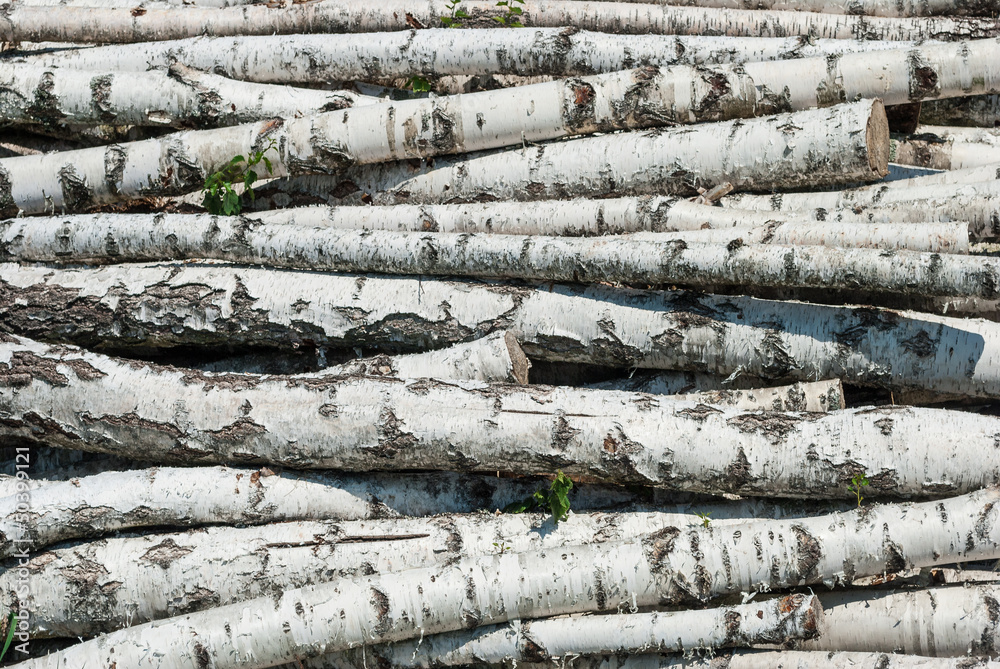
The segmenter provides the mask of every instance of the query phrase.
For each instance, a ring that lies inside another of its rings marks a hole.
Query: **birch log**
[[[892,139],[890,160],[900,163],[945,170],[966,168],[992,164],[1000,162],[1000,133],[984,129],[978,130],[972,133],[963,133],[960,128],[952,128],[932,126],[919,126],[916,134]]]
[[[129,8],[60,7],[57,12],[45,7],[13,6],[0,29],[0,39],[7,41],[51,41],[121,43],[178,39],[205,34],[216,36],[389,31],[441,26],[440,16],[451,16],[446,0],[384,0],[375,6],[354,0],[328,0],[323,3],[275,9],[262,5],[225,8],[181,7],[149,10],[134,16]],[[603,32],[780,37],[807,35],[821,38],[903,40],[975,38],[997,36],[996,19],[972,17],[948,18],[896,18],[832,15],[803,12],[766,11],[565,0],[526,0],[520,20],[529,27],[572,27]],[[492,17],[505,15],[505,9],[488,0],[465,0],[462,7],[472,17],[463,21],[463,27],[496,27]]]
[[[37,551],[63,540],[103,536],[116,530],[149,527],[181,527],[220,523],[261,524],[300,519],[352,519],[483,511],[493,511],[526,498],[547,482],[534,479],[504,479],[443,474],[398,475],[370,474],[363,476],[321,474],[299,475],[276,474],[270,470],[231,469],[222,467],[180,468],[160,467],[143,470],[106,472],[21,490],[0,500],[0,557],[8,557],[24,550]],[[635,500],[627,492],[603,486],[585,485],[573,497],[579,508],[608,508]]]
[[[687,658],[676,655],[634,655],[623,658],[612,656],[589,658],[578,658],[573,661],[573,669],[1000,669],[1000,663],[984,658],[935,658],[887,653],[869,653],[847,652],[837,653],[798,651],[737,651],[711,658]],[[303,663],[303,669],[348,669],[342,662],[328,663],[323,660],[311,660]],[[522,663],[520,669],[544,669],[552,664]],[[299,669],[297,665],[283,665],[280,669]],[[361,665],[351,665],[351,669],[360,669]]]
[[[843,389],[840,380],[799,383],[782,387],[741,390],[720,389],[689,394],[673,394],[663,395],[658,399],[667,400],[687,401],[744,410],[827,412],[844,409]],[[604,388],[615,390],[627,390],[614,383],[600,385]],[[654,393],[657,386],[652,386]]]
[[[559,470],[611,482],[662,486],[681,491],[786,496],[845,497],[852,476],[865,471],[871,483],[870,495],[908,496],[959,493],[986,485],[1000,475],[1000,457],[988,450],[1000,425],[996,418],[934,409],[888,408],[856,410],[826,414],[752,413],[682,402],[659,402],[651,395],[550,387],[527,387],[471,382],[402,381],[375,377],[337,377],[315,387],[265,379],[253,387],[224,387],[170,368],[119,360],[66,347],[53,348],[16,338],[3,345],[5,387],[0,395],[6,414],[0,435],[85,450],[189,464],[264,462],[301,468],[333,468],[354,471],[392,470],[501,471],[526,474]]]
[[[995,0],[977,1],[972,2],[965,0],[957,2],[949,0],[935,0],[928,2],[918,2],[911,0],[904,2],[895,2],[888,0],[857,0],[848,3],[828,0],[755,0],[749,3],[738,0],[670,0],[667,4],[683,6],[716,7],[720,8],[817,12],[829,14],[847,14],[872,16],[905,17],[946,15],[957,16],[996,16],[1000,11],[1000,5]],[[658,0],[620,0],[626,2],[654,3]]]
[[[754,235],[736,230],[721,234],[723,242],[699,243],[696,232],[676,238],[673,233],[643,233],[587,239],[536,236],[340,230],[289,225],[255,224],[246,219],[206,218],[201,228],[159,220],[155,230],[120,226],[121,219],[106,219],[102,226],[50,227],[31,218],[11,219],[0,225],[1,258],[8,260],[81,263],[213,258],[267,266],[317,270],[560,281],[705,286],[735,286],[858,289],[916,295],[1000,298],[1000,258],[909,252],[888,253],[881,249],[848,249],[743,243]]]
[[[893,41],[704,36],[627,35],[559,28],[524,28],[516,30],[420,30],[405,32],[346,34],[332,40],[325,35],[202,37],[180,40],[104,46],[23,56],[24,62],[38,66],[112,70],[120,72],[165,69],[175,63],[245,81],[292,84],[323,84],[333,80],[343,81],[460,75],[579,76],[624,70],[642,66],[704,65],[825,56],[835,54],[912,47],[913,43]]]
[[[921,109],[921,120],[929,124],[944,125],[975,126],[989,128],[1000,127],[1000,95],[983,95],[960,98],[947,99],[927,102]]]
[[[380,666],[440,667],[533,662],[573,662],[577,656],[642,654],[654,652],[686,652],[764,644],[779,644],[805,641],[821,634],[822,611],[817,596],[796,594],[763,602],[702,610],[567,617],[532,621],[513,621],[508,624],[438,635],[386,645],[348,651],[345,655],[355,664],[367,662],[369,656]]]
[[[0,264],[0,312],[4,329],[51,341],[66,341],[107,350],[149,351],[158,347],[251,345],[282,349],[301,344],[408,350],[434,348],[499,330],[512,330],[530,359],[711,373],[724,378],[736,374],[779,382],[837,378],[853,384],[896,389],[922,389],[976,397],[1000,397],[1000,332],[996,323],[884,310],[784,303],[746,297],[551,285],[536,288],[373,276],[341,276],[191,263],[118,266],[95,269],[65,269]]]
[[[12,567],[0,573],[0,603],[7,607],[17,601],[33,613],[27,624],[32,638],[94,636],[134,625],[263,596],[272,596],[285,590],[342,579],[452,563],[460,559],[505,552],[560,548],[574,544],[632,540],[668,525],[688,529],[702,525],[694,510],[712,513],[714,527],[744,523],[747,519],[724,517],[730,507],[751,507],[752,518],[783,518],[781,506],[745,503],[732,505],[708,504],[680,513],[572,514],[557,526],[543,514],[515,515],[481,514],[387,521],[365,521],[272,523],[255,527],[210,526],[183,533],[104,538],[69,547],[35,552],[26,565],[27,573]],[[27,582],[28,596],[17,599],[18,582]]]
[[[1000,180],[979,183],[933,184],[918,188],[881,186],[874,188],[805,193],[778,193],[772,196],[741,194],[726,196],[720,202],[721,206],[762,211],[776,211],[804,213],[817,220],[846,221],[870,220],[875,221],[887,221],[926,220],[929,216],[937,220],[959,220],[968,222],[971,239],[978,240],[1000,236]]]
[[[7,213],[41,213],[47,208],[79,210],[88,206],[142,196],[177,193],[200,189],[206,176],[224,168],[234,155],[275,142],[274,175],[340,172],[353,165],[489,149],[597,131],[746,116],[786,108],[755,101],[753,81],[735,71],[724,82],[687,68],[661,74],[645,69],[602,75],[583,81],[569,80],[504,90],[369,106],[354,112],[347,110],[287,121],[274,120],[230,128],[186,132],[145,141],[46,155],[0,159],[0,204]],[[728,180],[760,189],[768,180],[761,168],[773,168],[774,178],[808,185],[826,181],[866,181],[886,175],[888,150],[887,123],[882,103],[866,101],[828,111],[777,116],[744,125],[706,126],[689,135],[667,130],[647,147],[663,163],[672,158],[672,189],[689,190],[684,181],[696,179],[701,165],[715,173],[734,172]],[[608,136],[586,146],[620,162],[624,137]],[[719,148],[713,160],[700,160],[694,146]],[[743,169],[731,168],[719,158],[752,163]],[[664,142],[682,143],[683,147],[668,152]],[[795,169],[816,175],[796,178]],[[745,153],[744,144],[757,150],[757,155]],[[837,149],[851,154],[841,157]]]
[[[695,194],[695,187],[728,182],[741,190],[769,190],[875,180],[887,174],[888,152],[887,124],[881,103],[876,100],[744,121],[733,121],[682,128],[600,136],[465,157],[440,158],[415,166],[408,162],[361,166],[347,170],[342,176],[300,177],[306,188],[329,195],[331,202],[360,202],[365,194],[373,204],[389,204],[515,200],[521,201],[651,194]],[[281,179],[267,186],[281,189]]]
[[[56,125],[131,125],[165,127],[210,127],[242,124],[279,117],[291,118],[377,102],[377,99],[345,91],[324,91],[236,81],[175,64],[168,72],[157,70],[143,72],[83,71],[71,69],[46,68],[0,62],[0,88],[5,92],[0,108],[5,123]]]
[[[876,593],[855,591],[826,593],[820,596],[824,606],[824,638],[794,645],[801,650],[879,652],[895,652],[936,657],[995,656],[1000,645],[997,610],[1000,606],[1000,584],[986,586],[944,587]]]
[[[370,643],[389,642],[476,626],[568,613],[697,601],[759,587],[777,588],[829,581],[951,560],[1000,556],[995,526],[1000,493],[987,490],[933,504],[887,505],[807,520],[746,523],[737,530],[666,527],[640,541],[565,547],[557,560],[550,550],[498,555],[436,567],[338,581],[122,630],[45,657],[20,663],[20,669],[110,664],[137,665],[140,657],[148,667],[265,667]],[[149,647],[156,647],[161,653],[150,657]]]
[[[814,221],[803,215],[742,210],[699,205],[674,197],[647,196],[630,198],[555,200],[532,203],[495,202],[454,205],[406,205],[359,207],[302,207],[245,214],[239,222],[228,218],[219,220],[208,214],[106,214],[33,217],[29,220],[0,221],[0,260],[19,247],[23,250],[39,243],[39,234],[25,236],[27,230],[59,230],[60,250],[72,248],[74,237],[84,238],[97,229],[111,235],[113,252],[123,231],[142,229],[162,238],[169,230],[212,230],[238,226],[293,226],[338,230],[370,230],[558,236],[588,236],[637,232],[671,232],[668,238],[694,242],[729,242],[738,237],[747,243],[892,249],[944,253],[968,253],[968,225],[960,222],[886,223]],[[106,243],[99,254],[113,261]]]

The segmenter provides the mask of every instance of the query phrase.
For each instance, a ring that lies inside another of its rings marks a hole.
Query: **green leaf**
[[[494,21],[498,22],[502,25],[506,25],[506,20],[502,17],[492,17]]]
[[[513,27],[519,28],[524,27],[523,24],[518,21],[513,21],[509,24],[512,28]]]
[[[524,10],[519,7],[517,7],[511,6],[509,9],[510,13],[517,15],[522,15]]]
[[[464,10],[463,9],[459,9],[455,12],[454,16],[457,18],[469,18],[469,14]]]
[[[240,162],[242,162],[246,159],[241,155],[237,155],[232,158],[230,162],[230,165],[235,165]]]
[[[17,623],[17,617],[14,612],[11,612],[8,619],[8,630],[6,639],[2,651],[0,651],[0,661],[5,656],[13,640]]]
[[[232,215],[239,212],[241,207],[240,206],[239,197],[235,191],[227,190],[223,198],[223,210],[226,215]]]
[[[509,504],[501,510],[505,513],[515,514],[524,513],[535,507],[534,501],[532,497]]]
[[[271,161],[266,157],[263,157],[262,159],[269,174],[273,173],[273,169]]]

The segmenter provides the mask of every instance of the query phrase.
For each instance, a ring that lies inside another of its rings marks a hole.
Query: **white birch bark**
[[[797,649],[823,651],[892,652],[935,657],[996,656],[1000,641],[1000,615],[1000,585],[944,587],[886,592],[856,591],[825,593],[820,596],[824,610],[824,638],[794,644]]]
[[[961,132],[964,128],[955,128],[932,126],[920,126],[914,135],[891,139],[891,160],[900,163],[945,170],[983,166],[1000,162],[1000,131],[977,129],[973,132]]]
[[[375,6],[354,0],[327,0],[321,3],[274,9],[261,5],[225,8],[183,7],[147,10],[135,16],[129,8],[100,8],[66,7],[54,11],[47,7],[13,6],[0,29],[0,39],[7,41],[57,41],[119,43],[178,39],[205,34],[216,36],[389,31],[441,26],[440,17],[451,15],[446,0],[384,0]],[[691,7],[570,0],[526,0],[520,20],[528,27],[572,27],[603,32],[776,37],[807,35],[820,38],[902,40],[978,38],[996,36],[996,22],[989,18],[965,17],[890,18],[793,12]],[[504,15],[505,9],[488,0],[464,0],[463,7],[472,17],[462,22],[464,27],[495,27],[492,17]]]
[[[986,490],[934,504],[880,505],[863,510],[805,520],[751,522],[736,528],[664,528],[641,541],[599,544],[492,556],[443,566],[333,582],[130,628],[18,665],[20,669],[117,664],[132,666],[141,661],[152,669],[168,667],[265,667],[370,643],[389,642],[477,626],[558,614],[696,601],[757,588],[770,589],[845,579],[943,561],[1000,556],[995,526],[1000,492]]]
[[[921,120],[927,123],[942,125],[954,125],[975,126],[989,128],[1000,126],[1000,95],[995,94],[960,98],[947,99],[936,101],[929,101],[921,108]]]
[[[333,41],[324,35],[199,37],[182,40],[110,45],[22,56],[27,64],[83,69],[107,69],[120,72],[164,69],[175,63],[241,80],[283,84],[322,84],[338,80],[406,79],[413,76],[440,77],[455,75],[579,76],[630,69],[640,66],[712,65],[767,60],[779,60],[912,47],[913,43],[893,41],[745,37],[638,35],[626,35],[558,28],[525,28],[470,31],[442,29],[341,35]]]
[[[360,105],[371,104],[379,100],[347,91],[324,91],[236,81],[179,65],[172,65],[169,71],[154,70],[143,72],[87,71],[59,68],[45,68],[0,62],[0,90],[3,94],[0,110],[6,123],[57,125],[73,124],[130,125],[165,127],[208,127],[238,125],[277,117],[293,118]]]
[[[676,655],[633,655],[622,658],[611,656],[575,659],[571,665],[576,669],[832,669],[1000,669],[1000,663],[983,658],[935,658],[887,653],[869,653],[847,652],[837,653],[798,651],[751,651],[738,651],[710,658],[688,658]],[[361,669],[362,665],[349,665],[339,661],[333,663],[311,660],[303,663],[303,669]],[[520,663],[521,669],[544,669],[552,664],[530,663]],[[280,669],[299,669],[297,665],[283,665]]]
[[[646,196],[629,198],[553,200],[530,203],[498,202],[449,205],[404,205],[361,207],[306,207],[245,213],[242,225],[291,226],[322,229],[564,236],[589,236],[638,232],[670,232],[669,238],[693,242],[729,242],[738,237],[747,243],[893,249],[942,253],[968,253],[968,224],[957,222],[944,222],[889,224],[817,222],[802,215],[741,210],[700,205],[673,197]],[[92,214],[0,222],[0,234],[7,236],[0,257],[11,252],[8,244],[26,229],[62,229],[60,240],[68,235],[86,237],[86,230],[103,230],[116,239],[124,230],[152,230],[162,237],[168,229],[206,230],[238,224],[205,214]],[[107,255],[107,244],[100,254]]]
[[[267,468],[256,470],[220,467],[156,467],[143,470],[109,471],[63,481],[41,483],[27,491],[18,489],[11,495],[0,499],[0,556],[8,557],[28,545],[33,552],[64,540],[103,536],[117,530],[150,527],[185,527],[222,523],[246,525],[274,523],[287,520],[340,518],[345,520],[454,513],[492,512],[530,496],[536,490],[548,484],[544,479],[515,479],[441,473],[413,475],[371,474],[364,476],[318,473],[305,475],[277,474]],[[575,506],[582,509],[622,506],[636,499],[626,491],[593,484],[583,484],[573,496]],[[645,524],[628,536],[651,531]],[[27,499],[27,513],[17,507]],[[692,513],[684,517],[697,522]],[[636,523],[649,522],[638,516]],[[726,514],[716,508],[717,517]],[[395,534],[414,534],[404,530]]]
[[[870,188],[836,191],[801,193],[780,193],[770,196],[751,194],[726,195],[720,202],[721,206],[762,211],[779,211],[806,214],[815,220],[848,221],[866,220],[884,222],[922,221],[930,217],[935,220],[968,221],[971,239],[976,240],[1000,236],[1000,181],[994,180],[977,183],[935,184],[914,188],[910,186],[892,187],[895,182]]]
[[[862,182],[880,178],[887,173],[887,139],[881,137],[887,127],[880,103],[876,100],[756,119],[636,133],[608,135],[476,155],[434,159],[417,166],[407,162],[360,166],[336,176],[320,175],[295,179],[288,183],[278,179],[260,189],[265,194],[281,188],[301,188],[326,195],[331,203],[360,203],[366,194],[374,204],[389,204],[558,199],[653,194],[694,194],[697,186],[712,187],[726,181],[743,190],[766,190]]]
[[[557,526],[544,514],[441,516],[433,518],[333,522],[303,521],[245,527],[211,526],[183,533],[104,538],[69,547],[36,552],[23,572],[13,568],[0,573],[0,603],[7,607],[16,600],[19,581],[27,583],[28,597],[18,601],[33,613],[28,623],[32,638],[94,636],[143,623],[334,580],[446,564],[462,559],[500,553],[559,548],[576,544],[631,540],[670,525],[687,530],[703,524],[694,511],[712,514],[711,527],[734,526],[755,518],[789,518],[788,509],[765,503],[708,504],[677,508],[677,512],[572,514]],[[747,517],[725,517],[747,512]]]
[[[333,468],[351,471],[393,470],[504,471],[519,474],[550,472],[557,467],[569,474],[611,482],[657,485],[681,491],[843,499],[852,476],[867,471],[871,496],[943,495],[976,489],[1000,477],[1000,456],[989,450],[999,426],[996,418],[942,410],[895,407],[817,414],[752,413],[685,402],[657,402],[656,396],[608,391],[471,382],[344,377],[328,379],[318,388],[265,379],[252,388],[226,386],[173,369],[109,358],[68,347],[50,347],[15,338],[3,346],[5,387],[0,394],[6,413],[0,435],[72,448],[189,464],[264,462],[301,468]]]
[[[750,3],[739,0],[669,0],[666,4],[682,6],[714,7],[734,9],[746,9],[814,12],[830,14],[843,14],[896,17],[933,16],[940,15],[963,16],[994,16],[1000,12],[1000,6],[993,0],[982,2],[955,2],[951,0],[935,0],[928,2],[917,2],[913,0],[902,2],[895,2],[888,0],[853,0],[849,2],[834,0],[754,0]],[[623,2],[656,3],[660,0],[618,0]]]
[[[659,399],[668,400],[687,401],[744,410],[827,412],[845,409],[842,385],[839,380],[808,382],[781,387],[740,390],[723,389],[687,394],[662,395]],[[606,389],[626,390],[609,384]]]
[[[199,189],[206,176],[224,168],[232,157],[274,141],[274,176],[316,173],[339,173],[353,165],[490,149],[584,133],[701,120],[751,116],[787,107],[758,101],[752,80],[736,71],[721,75],[724,81],[689,68],[658,73],[648,68],[596,76],[585,81],[569,80],[461,96],[387,103],[286,121],[274,120],[230,128],[184,132],[161,138],[50,155],[0,159],[0,207],[9,212],[39,213],[52,208],[74,211],[96,204],[150,195],[177,193]],[[694,147],[716,146],[719,152],[704,167],[715,173],[734,172],[727,181],[759,188],[783,178],[802,185],[849,180],[866,181],[886,175],[888,150],[887,124],[882,104],[876,100],[841,106],[835,110],[774,117],[741,125],[705,126],[686,136],[683,149],[658,154],[658,162],[672,160],[674,190],[689,188],[678,173],[680,166],[688,171],[684,178],[697,178],[701,161]],[[586,145],[613,160],[628,138],[611,135]],[[667,140],[680,144],[676,129],[653,139],[651,151]],[[814,176],[794,178],[797,169],[809,169]],[[720,159],[749,161],[748,165],[731,166]],[[738,142],[757,149],[756,156]],[[764,168],[776,172],[769,180]],[[836,150],[851,151],[842,158]]]
[[[335,271],[567,281],[689,285],[694,286],[742,285],[836,289],[856,288],[905,294],[995,298],[1000,296],[1000,258],[902,251],[890,254],[881,249],[844,249],[829,247],[752,244],[756,235],[738,230],[717,231],[723,242],[700,243],[698,233],[651,233],[593,238],[568,238],[537,236],[341,230],[285,224],[269,225],[228,217],[202,217],[200,227],[175,219],[157,218],[154,230],[122,226],[127,220],[105,217],[99,226],[63,224],[55,229],[45,219],[15,218],[0,224],[0,242],[5,260],[52,262],[115,262],[212,258],[276,267]]]
[[[686,652],[766,644],[800,643],[819,635],[823,616],[817,596],[796,594],[763,602],[700,610],[568,617],[530,621],[513,621],[508,624],[438,635],[381,646],[348,651],[345,655],[355,664],[373,660],[380,666],[430,667],[542,662],[571,664],[577,656],[642,654],[654,652]]]
[[[851,384],[904,389],[921,389],[977,397],[1000,397],[1000,330],[994,322],[883,310],[786,303],[745,297],[555,285],[524,287],[374,276],[341,276],[192,263],[162,263],[154,265],[118,265],[95,269],[66,269],[0,264],[0,312],[5,328],[34,337],[95,347],[141,351],[160,347],[253,345],[257,347],[287,349],[296,344],[402,350],[436,348],[499,330],[511,330],[531,359],[710,373],[725,378],[735,374],[781,382],[839,378]]]

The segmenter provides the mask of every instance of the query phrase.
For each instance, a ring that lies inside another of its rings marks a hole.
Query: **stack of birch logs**
[[[999,667],[1000,641],[1000,127],[999,0],[507,0],[149,0],[12,0],[0,19],[0,535],[0,664],[27,669],[397,669],[463,666],[602,669],[919,668]],[[201,205],[205,180],[256,152],[269,158],[235,216],[210,216]],[[569,514],[547,508],[569,476]]]

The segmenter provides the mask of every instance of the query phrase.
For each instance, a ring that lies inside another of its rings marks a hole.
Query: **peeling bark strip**
[[[892,139],[891,144],[891,160],[898,163],[945,170],[960,169],[1000,163],[1000,131],[932,126],[919,126],[915,134]]]
[[[496,553],[493,542],[501,542],[512,552],[557,548],[584,543],[632,540],[669,525],[689,529],[702,524],[693,511],[712,512],[713,526],[734,525],[753,518],[788,517],[788,509],[765,503],[742,502],[678,507],[679,513],[574,513],[556,526],[546,514],[496,515],[490,513],[387,520],[275,523],[254,527],[209,526],[182,533],[106,538],[35,554],[26,574],[13,568],[0,573],[0,606],[14,601],[19,581],[28,580],[28,595],[17,601],[33,613],[27,623],[32,637],[93,636],[156,620],[279,593],[285,590],[342,579],[452,563],[460,559]],[[584,502],[575,491],[573,505]],[[583,485],[579,491],[594,490],[594,486]]]
[[[254,122],[279,117],[290,118],[354,106],[376,103],[378,99],[343,91],[325,91],[241,82],[175,65],[167,72],[155,70],[145,72],[83,71],[40,67],[0,62],[0,88],[5,94],[4,121],[10,123],[53,125],[73,124],[128,125],[167,127],[226,126]],[[44,85],[46,94],[43,98],[38,94]]]
[[[197,666],[195,658],[201,656],[216,669],[245,666],[251,649],[254,663],[262,667],[373,643],[388,642],[457,630],[463,627],[585,611],[613,611],[620,607],[680,604],[758,588],[772,589],[846,579],[944,562],[1000,557],[996,528],[1000,492],[985,490],[937,503],[902,505],[879,505],[846,513],[792,521],[759,521],[732,528],[664,528],[641,541],[611,542],[461,560],[454,564],[333,582],[130,628],[21,664],[22,669],[117,664],[156,668]],[[977,523],[986,530],[982,537],[973,530]],[[162,652],[151,656],[148,648],[156,647]]]
[[[795,645],[802,650],[827,651],[895,652],[936,657],[996,656],[1000,642],[1000,586],[995,584],[986,586],[940,587],[908,591],[887,592],[853,591],[838,593],[825,593],[820,597],[825,607],[823,639]]]
[[[641,66],[711,65],[813,57],[914,47],[914,43],[892,41],[807,39],[796,37],[767,38],[755,37],[738,38],[711,36],[622,35],[561,28],[524,28],[516,30],[426,30],[341,35],[333,41],[327,35],[199,37],[182,40],[105,46],[22,55],[25,63],[41,66],[125,72],[164,69],[175,63],[245,81],[294,84],[323,84],[333,80],[362,80],[460,75],[582,76],[630,69]]]
[[[647,655],[582,657],[573,659],[573,669],[822,669],[1000,669],[1000,663],[984,658],[936,658],[888,653],[868,653],[846,652],[838,653],[795,651],[738,651],[709,658],[686,658],[675,655]],[[344,664],[327,662],[323,659],[302,662],[303,669],[346,669]],[[519,663],[521,669],[546,669],[550,664]],[[298,665],[282,665],[279,669],[299,669]],[[354,665],[352,669],[361,669],[363,665]]]
[[[921,120],[929,124],[951,126],[975,126],[989,128],[1000,127],[1000,95],[984,95],[927,102],[921,109]]]
[[[821,109],[769,116],[758,119],[590,137],[527,148],[424,161],[420,166],[405,162],[354,167],[340,176],[319,175],[292,180],[293,186],[301,181],[310,191],[330,196],[331,203],[360,203],[366,193],[375,204],[439,203],[481,201],[527,201],[581,197],[594,198],[652,194],[695,194],[698,186],[712,187],[726,181],[743,190],[769,190],[873,181],[886,175],[888,167],[888,126],[881,102],[872,100]],[[273,192],[284,182],[277,180],[260,189],[262,194]]]
[[[205,34],[218,36],[311,33],[372,32],[439,26],[441,16],[450,15],[446,0],[384,0],[374,5],[352,0],[328,0],[322,3],[274,9],[261,5],[217,9],[186,7],[147,10],[137,16],[128,8],[60,8],[57,13],[46,7],[17,6],[8,11],[0,28],[0,39],[7,42],[36,41],[120,43],[177,39]],[[805,34],[820,38],[913,40],[974,38],[996,36],[998,28],[994,18],[895,18],[827,15],[814,13],[668,6],[663,5],[555,0],[526,0],[520,20],[528,27],[573,27],[604,32],[781,37]],[[496,27],[491,17],[504,15],[504,10],[488,0],[465,0],[463,7],[473,17],[462,24],[467,27]]]
[[[970,245],[967,223],[873,224],[865,222],[834,223],[811,221],[805,216],[710,207],[668,197],[641,198],[450,205],[399,205],[380,207],[306,207],[219,218],[208,214],[105,214],[23,218],[0,221],[0,260],[32,260],[112,262],[190,257],[219,257],[279,266],[319,267],[377,265],[374,255],[356,260],[347,249],[374,246],[379,254],[389,254],[395,244],[433,246],[442,257],[433,261],[439,266],[448,263],[448,239],[457,240],[465,253],[485,243],[490,254],[504,247],[545,247],[544,236],[585,236],[656,230],[657,234],[636,237],[640,244],[664,243],[723,244],[761,244],[967,253]],[[551,253],[597,248],[604,243],[577,241],[561,249],[558,243]],[[534,236],[491,241],[493,234]],[[375,268],[379,272],[399,263],[398,258]],[[289,256],[272,257],[280,244]],[[355,230],[387,231],[389,235],[360,233]],[[498,260],[496,267],[502,269],[509,260]],[[606,240],[613,245],[628,239]],[[419,263],[429,262],[424,251]]]
[[[0,223],[0,259],[48,262],[117,262],[212,258],[275,267],[335,271],[562,281],[684,285],[700,287],[752,285],[756,287],[858,289],[916,295],[999,298],[1000,258],[909,252],[888,253],[882,249],[842,249],[816,246],[800,247],[744,243],[751,236],[737,229],[722,233],[720,243],[700,243],[672,233],[645,233],[589,239],[536,236],[340,230],[288,224],[268,225],[244,219],[201,217],[202,227],[190,226],[187,220],[156,218],[154,230],[123,225],[128,219],[105,218],[100,226],[48,226],[46,219],[18,218]]]
[[[430,636],[422,639],[347,651],[344,658],[356,665],[373,659],[379,667],[407,666],[422,667],[442,666],[501,665],[509,662],[557,662],[562,659],[581,656],[659,652],[684,652],[765,644],[779,644],[816,638],[820,633],[822,610],[816,595],[791,595],[764,602],[702,610],[586,616],[511,622],[505,625]],[[322,659],[329,663],[333,656]]]
[[[720,202],[723,207],[743,210],[776,211],[807,215],[817,221],[854,221],[903,222],[911,220],[922,221],[929,219],[967,221],[972,239],[986,239],[1000,236],[1000,181],[995,180],[976,183],[944,183],[912,184],[917,187],[891,187],[892,183],[849,190],[802,193],[782,193],[771,196],[739,194],[724,197]]]
[[[896,389],[923,389],[974,397],[1000,397],[1000,324],[862,307],[844,308],[672,291],[637,291],[596,286],[586,288],[554,285],[537,288],[373,276],[344,276],[189,263],[151,265],[120,265],[94,269],[61,269],[0,264],[0,323],[7,330],[35,337],[107,349],[250,344],[260,347],[287,348],[295,344],[414,350],[434,348],[504,329],[514,332],[529,357],[547,360],[712,373],[725,378],[735,373],[777,382],[838,378],[853,384]]]
[[[350,376],[325,379],[319,387],[278,377],[250,386],[229,386],[179,370],[15,339],[0,346],[0,398],[6,407],[0,435],[84,450],[188,464],[271,463],[300,468],[332,468],[353,471],[396,470],[499,471],[526,474],[562,469],[569,474],[697,492],[844,498],[851,476],[865,471],[871,482],[870,496],[942,495],[972,490],[1000,479],[1000,456],[994,447],[1000,419],[941,410],[906,408],[863,409],[821,415],[777,412],[751,413],[685,402],[659,402],[651,395],[564,388]]]
[[[0,166],[11,174],[11,195],[25,213],[40,213],[53,207],[77,211],[92,205],[149,195],[179,193],[200,188],[205,176],[223,168],[232,157],[263,141],[276,141],[275,175],[325,173],[339,174],[349,166],[499,148],[584,133],[753,116],[793,108],[758,99],[754,82],[739,71],[710,74],[689,67],[664,71],[642,69],[458,96],[387,103],[279,122],[271,121],[225,129],[199,130],[118,145],[124,156],[124,168],[109,175],[104,146],[56,154],[0,159]],[[693,134],[694,141],[715,143],[735,161],[740,156],[737,140],[772,141],[782,149],[758,159],[787,177],[791,168],[809,167],[820,176],[797,180],[809,185],[826,176],[837,184],[845,179],[868,180],[886,175],[888,154],[887,121],[880,101],[843,106],[837,112],[801,114],[748,123],[736,137],[728,134],[739,126],[699,128]],[[79,182],[79,195],[58,197],[53,179],[71,166]],[[673,169],[700,163],[690,149],[657,157],[661,160],[674,155]],[[755,174],[762,178],[760,165],[743,175],[742,186]],[[712,167],[717,173],[727,169],[716,158]],[[839,124],[833,129],[816,125],[820,121]],[[842,175],[830,172],[835,165],[847,171]],[[833,150],[851,151],[842,159]],[[683,175],[673,177],[674,183],[686,181]]]
[[[10,543],[17,536],[29,536],[35,551],[63,540],[102,536],[116,530],[149,527],[186,527],[218,523],[257,525],[288,520],[337,518],[346,520],[406,516],[431,516],[446,513],[492,512],[528,496],[547,482],[535,478],[505,479],[443,473],[413,475],[374,473],[357,476],[346,474],[276,474],[270,470],[233,469],[222,467],[181,468],[159,467],[142,470],[106,472],[60,482],[48,482],[32,492],[32,508],[27,526],[16,510],[15,496],[0,498],[0,558],[19,549]],[[583,509],[609,509],[635,502],[634,496],[619,488],[582,483],[574,495],[574,506]],[[622,538],[651,531],[640,516],[640,525]],[[391,534],[419,534],[417,529],[394,528]]]

